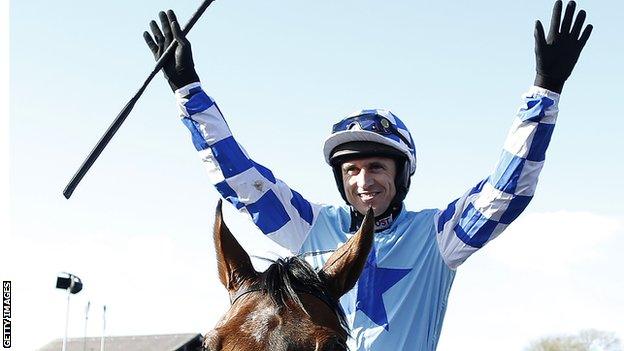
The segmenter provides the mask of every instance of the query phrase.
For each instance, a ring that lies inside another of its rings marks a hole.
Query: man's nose
[[[373,184],[373,178],[371,174],[364,169],[362,169],[358,174],[356,179],[356,183],[358,187],[362,189],[366,189],[367,188]]]

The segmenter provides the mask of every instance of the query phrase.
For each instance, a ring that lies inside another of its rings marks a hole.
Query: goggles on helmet
[[[384,117],[374,113],[369,113],[347,118],[346,118],[333,125],[332,130],[332,134],[337,132],[351,130],[363,130],[373,132],[382,135],[394,135],[406,144],[409,148],[413,148],[413,146],[409,140],[399,132],[393,124],[389,120]]]

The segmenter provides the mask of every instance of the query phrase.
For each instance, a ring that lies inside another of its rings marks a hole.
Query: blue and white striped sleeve
[[[199,83],[192,83],[176,91],[176,96],[182,120],[191,133],[193,143],[208,172],[209,178],[223,198],[235,206],[239,211],[249,214],[257,227],[271,239],[292,252],[298,252],[319,212],[320,206],[309,202],[297,192],[291,189],[283,182],[275,177],[269,169],[253,161],[244,149],[234,138],[222,114],[214,100],[203,91]]]
[[[558,112],[559,94],[537,87],[532,87],[523,97],[523,104],[518,112],[506,139],[502,153],[494,172],[458,199],[449,204],[445,210],[439,210],[435,217],[438,244],[443,258],[448,266],[454,269],[464,262],[470,255],[498,236],[527,206],[534,194],[540,172],[544,163],[545,153],[551,138]]]

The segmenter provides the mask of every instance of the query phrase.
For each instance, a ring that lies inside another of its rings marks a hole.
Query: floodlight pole
[[[90,306],[90,302],[89,300],[86,307],[85,316],[85,321],[84,334],[83,347],[83,351],[86,351],[87,337],[88,316]]]
[[[69,313],[70,307],[70,303],[71,289],[67,289],[68,295],[67,299],[66,316],[65,332],[64,335],[62,347],[62,351],[66,351],[67,342],[68,330]]]
[[[106,305],[104,305],[103,308],[103,321],[102,334],[101,338],[100,351],[104,351],[105,334],[106,326]]]
[[[69,320],[70,300],[71,294],[75,294],[81,291],[83,286],[82,281],[76,276],[70,273],[63,272],[61,276],[57,276],[56,288],[61,289],[67,290],[68,295],[67,299],[66,316],[65,331],[63,339],[62,347],[62,351],[66,351],[67,346],[68,326]]]

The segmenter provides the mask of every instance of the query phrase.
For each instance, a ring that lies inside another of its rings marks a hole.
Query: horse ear
[[[248,255],[232,234],[223,221],[222,208],[222,201],[220,198],[216,210],[214,230],[214,242],[216,253],[219,278],[222,284],[230,291],[237,291],[243,281],[257,277],[257,273],[254,269]]]
[[[371,207],[367,213],[360,228],[355,235],[333,253],[323,267],[322,270],[326,278],[326,283],[331,294],[337,299],[354,287],[364,267],[373,244],[374,234],[374,215]]]

